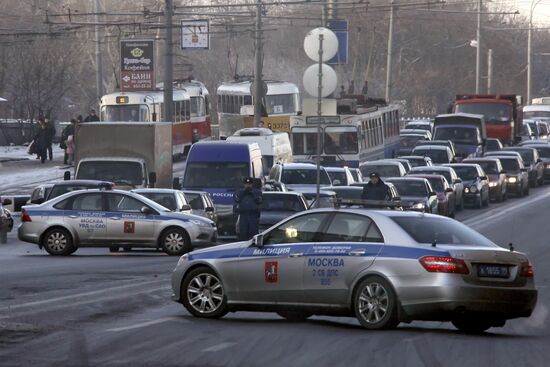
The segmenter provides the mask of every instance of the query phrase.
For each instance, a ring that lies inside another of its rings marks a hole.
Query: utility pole
[[[255,39],[256,37],[255,50],[255,60],[254,81],[255,85],[254,96],[254,126],[260,126],[262,114],[263,85],[262,72],[262,44],[263,40],[262,31],[262,7],[261,0],[258,0],[256,12]]]
[[[492,88],[493,68],[493,50],[489,48],[488,53],[488,57],[487,64],[488,68],[487,87],[487,94],[491,94],[492,92]]]
[[[317,139],[316,178],[316,208],[320,208],[320,172],[321,152],[322,136],[321,127],[322,105],[322,89],[323,75],[322,71],[323,61],[323,44],[324,36],[321,32],[319,35],[319,48],[318,55],[319,53],[318,70],[318,80],[317,113]]]
[[[478,4],[477,25],[477,36],[476,59],[476,76],[475,93],[478,94],[480,93],[480,77],[481,55],[481,20],[482,4],[482,0],[479,0]]]
[[[533,13],[535,6],[543,0],[532,0],[530,8],[530,12],[529,25],[528,34],[527,57],[527,99],[527,104],[531,104],[531,94],[532,72],[532,41],[533,17]]]
[[[165,0],[165,29],[166,27],[165,36],[165,53],[164,58],[165,64],[164,77],[164,81],[163,85],[164,89],[164,121],[173,122],[173,76],[172,43],[172,19],[173,5],[172,0]]]
[[[100,32],[100,25],[99,27],[100,19],[100,0],[95,0],[94,8],[96,25],[95,26],[95,47],[96,69],[96,90],[97,96],[96,100],[98,104],[104,93],[103,86],[103,69],[102,60]]]
[[[394,8],[394,0],[391,0],[390,16],[389,27],[387,58],[386,73],[386,88],[385,99],[388,104],[390,102],[391,94],[392,60],[393,36],[393,30]]]

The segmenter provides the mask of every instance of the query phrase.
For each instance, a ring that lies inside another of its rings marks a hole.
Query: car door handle
[[[303,253],[292,253],[288,255],[290,256],[288,257],[294,258],[301,257],[305,254]]]
[[[364,250],[353,250],[355,251],[351,251],[350,250],[349,255],[354,256],[360,256],[365,255],[366,251]]]
[[[72,219],[75,219],[79,217],[78,215],[69,215],[68,217]]]
[[[118,217],[109,217],[109,219],[115,220],[119,220],[122,218]]]

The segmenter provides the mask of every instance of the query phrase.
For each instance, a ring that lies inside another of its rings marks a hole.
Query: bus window
[[[326,154],[358,154],[357,129],[352,126],[339,126],[337,127],[326,127],[324,137],[325,144],[324,145],[324,150]]]
[[[300,128],[298,129],[292,129],[292,146],[294,155],[311,155],[317,153],[317,128]]]

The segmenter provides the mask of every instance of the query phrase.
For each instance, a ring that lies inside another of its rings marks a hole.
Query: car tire
[[[380,329],[391,329],[396,327],[399,323],[397,312],[398,308],[397,299],[395,292],[389,282],[378,276],[369,276],[360,282],[356,289],[355,295],[353,300],[354,304],[354,311],[357,319],[364,328],[373,330]]]
[[[281,310],[276,312],[278,315],[284,318],[289,321],[294,322],[299,322],[304,321],[313,315],[312,313],[304,311],[295,311],[285,310]]]
[[[459,319],[452,320],[452,324],[459,330],[462,332],[470,334],[479,334],[484,332],[492,327],[491,323],[486,320],[475,318],[457,318]]]
[[[109,252],[114,253],[115,253],[119,252],[120,248],[115,246],[110,246],[109,248]]]
[[[162,248],[165,253],[171,256],[180,256],[190,251],[191,247],[187,234],[184,230],[177,228],[170,228],[164,231],[160,239],[160,243]]]
[[[71,254],[76,251],[71,234],[67,230],[60,228],[55,228],[46,232],[44,236],[43,235],[42,245],[49,254],[55,256],[66,256]]]
[[[213,319],[223,317],[228,311],[227,299],[224,290],[223,284],[217,275],[209,267],[199,267],[189,272],[185,277],[182,283],[181,294],[182,304],[192,315],[196,317]]]

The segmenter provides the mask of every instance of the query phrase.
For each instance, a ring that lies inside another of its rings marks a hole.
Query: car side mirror
[[[254,236],[252,240],[252,244],[258,247],[262,247],[263,246],[263,242],[264,238],[263,234],[258,234]]]
[[[451,193],[455,191],[451,188],[449,188],[445,189],[446,194],[447,193]]]
[[[12,204],[12,200],[10,199],[5,199],[2,201],[2,205],[10,205]]]
[[[67,181],[71,179],[71,175],[70,171],[65,171],[64,174],[63,178],[66,182]]]
[[[205,210],[205,212],[214,212],[214,207],[206,207]]]
[[[182,206],[180,210],[183,211],[191,210],[191,206],[187,204],[186,204],[182,205]]]
[[[506,174],[507,172],[507,171],[503,169],[503,170],[500,171],[500,174]]]
[[[522,172],[526,172],[529,170],[526,168],[521,168],[520,171]]]
[[[154,213],[152,209],[151,208],[147,206],[143,206],[140,210],[140,212],[147,215],[152,214]]]
[[[429,197],[436,196],[437,194],[436,193],[432,191],[433,192],[429,192]]]
[[[487,176],[481,176],[480,178],[479,176],[480,180],[485,181],[483,180],[488,180]]]
[[[543,162],[542,159],[538,158],[536,162],[537,163],[542,163]]]
[[[462,180],[459,178],[455,179],[453,181],[454,184],[462,183]]]

